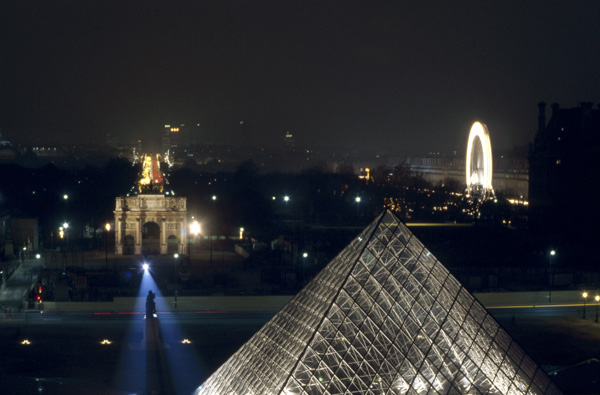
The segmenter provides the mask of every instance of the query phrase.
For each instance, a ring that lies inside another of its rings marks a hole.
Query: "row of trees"
[[[350,172],[329,173],[317,168],[294,174],[260,174],[256,165],[250,160],[240,165],[234,173],[205,173],[190,167],[174,168],[166,174],[172,190],[188,199],[188,212],[203,222],[203,230],[212,234],[234,234],[240,226],[258,238],[269,239],[277,236],[279,224],[292,221],[323,224],[363,224],[369,222],[386,207],[394,209],[400,216],[412,221],[468,221],[471,202],[459,195],[463,187],[450,179],[438,186],[430,185],[420,174],[416,174],[406,166],[400,165],[393,168],[379,167],[372,172],[370,180],[360,179]],[[63,222],[69,222],[73,238],[85,227],[100,228],[113,218],[114,199],[129,192],[134,185],[141,169],[124,159],[111,159],[102,166],[87,166],[81,169],[60,169],[50,164],[40,168],[27,168],[16,165],[2,165],[3,182],[0,186],[0,209],[14,217],[38,217],[40,226],[41,242],[47,241]],[[497,215],[500,220],[510,214],[492,207],[489,216]]]

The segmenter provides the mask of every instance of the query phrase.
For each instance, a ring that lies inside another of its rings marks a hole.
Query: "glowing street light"
[[[355,200],[356,204],[356,208],[357,218],[359,215],[359,205],[361,201],[361,197],[360,196],[356,196]]]
[[[108,269],[108,232],[110,231],[111,227],[110,223],[106,223],[105,228],[106,232],[105,233],[105,269]]]
[[[242,240],[243,240],[243,235],[244,229],[245,228],[241,227],[239,229],[239,239]]]
[[[63,197],[64,200],[68,200],[69,197],[68,194],[64,194]]]
[[[149,264],[148,263],[144,263],[143,262],[142,267],[145,272],[148,271],[149,267]]]
[[[291,198],[287,195],[285,195],[283,199],[286,203],[288,203],[290,199]]]
[[[598,307],[600,300],[600,296],[598,295],[595,296],[596,306],[596,317],[595,322],[598,323]]]
[[[304,283],[305,279],[306,261],[308,257],[308,253],[307,252],[303,252],[302,257],[303,257],[302,264],[302,280]]]
[[[66,241],[67,251],[69,246],[68,232],[69,224],[66,222],[64,222],[62,226],[62,229],[64,229],[64,236],[66,240]],[[62,239],[62,236],[61,237]]]
[[[200,225],[197,220],[194,220],[190,225],[190,232],[194,235],[194,239],[201,231]],[[188,252],[189,262],[191,265],[191,252],[190,243],[190,239],[188,236]]]
[[[587,318],[586,317],[586,302],[588,294],[588,293],[584,291],[582,294],[583,298],[584,298],[583,313],[583,319]]]
[[[196,220],[191,224],[190,225],[190,230],[193,235],[196,236],[200,233],[201,229],[199,222]]]
[[[549,268],[548,272],[549,276],[549,286],[548,303],[551,303],[551,292],[553,284],[552,262],[553,257],[557,254],[555,250],[551,250],[549,253]]]
[[[217,196],[216,195],[212,195],[212,200],[215,201],[217,200]]]

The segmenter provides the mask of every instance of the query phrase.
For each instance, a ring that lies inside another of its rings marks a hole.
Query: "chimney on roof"
[[[551,105],[552,111],[552,116],[553,116],[557,115],[560,105],[558,103],[554,103]]]
[[[545,114],[546,103],[544,102],[539,102],[538,105],[538,133],[541,133],[545,128],[546,119]]]

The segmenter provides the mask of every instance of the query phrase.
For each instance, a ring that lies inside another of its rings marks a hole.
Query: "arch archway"
[[[153,222],[146,222],[142,227],[142,254],[147,255],[156,255],[160,254],[160,227],[157,223]]]
[[[150,254],[158,254],[163,255],[169,252],[168,240],[170,236],[175,236],[178,241],[176,250],[180,253],[185,253],[185,244],[182,242],[187,228],[186,210],[186,198],[151,194],[142,194],[134,196],[117,197],[115,201],[115,252],[120,255],[125,253],[123,242],[126,235],[133,237],[134,243],[134,255]]]
[[[133,255],[135,252],[135,240],[133,236],[131,235],[126,235],[123,240],[123,255]]]

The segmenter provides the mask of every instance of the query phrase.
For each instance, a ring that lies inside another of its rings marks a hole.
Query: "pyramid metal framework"
[[[561,394],[560,390],[554,385],[540,367],[536,365],[474,298],[423,245],[392,212],[384,212],[356,238],[277,314],[196,390],[196,394],[237,394],[242,395],[303,394]]]

